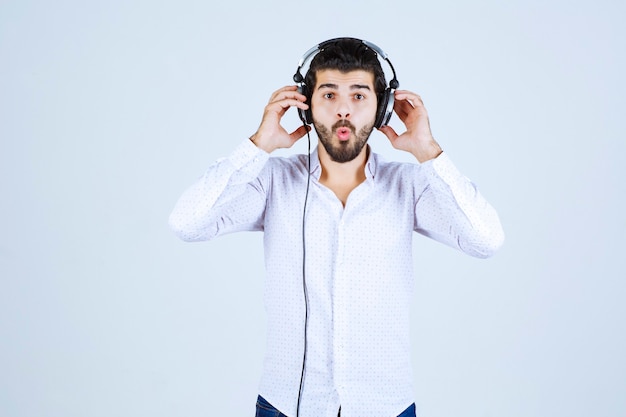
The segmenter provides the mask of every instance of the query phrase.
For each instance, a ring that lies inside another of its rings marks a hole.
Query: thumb
[[[301,126],[291,133],[290,136],[291,140],[295,142],[296,141],[303,137],[307,132],[311,130],[311,127],[308,125],[301,125]]]
[[[383,126],[378,129],[381,132],[392,142],[399,136],[396,132],[392,127],[387,125],[388,126]]]

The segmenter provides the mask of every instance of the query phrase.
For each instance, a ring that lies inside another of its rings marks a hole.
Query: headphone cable
[[[304,122],[304,125],[307,131],[308,146],[307,159],[307,183],[303,209],[302,228],[302,279],[305,304],[304,340],[303,360],[298,397],[296,417],[299,417],[301,400],[304,382],[306,360],[307,356],[307,334],[308,322],[309,304],[307,287],[306,282],[306,251],[305,228],[306,213],[311,175],[311,142],[309,128]]]

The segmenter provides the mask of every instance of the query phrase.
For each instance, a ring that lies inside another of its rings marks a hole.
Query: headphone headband
[[[293,77],[294,81],[297,83],[302,83],[304,79],[301,73],[301,70],[305,64],[312,60],[319,53],[323,51],[326,46],[337,41],[344,40],[354,40],[362,43],[370,49],[373,50],[380,59],[386,61],[392,71],[393,77],[389,83],[389,87],[396,90],[399,86],[395,70],[387,55],[380,47],[373,43],[368,41],[355,38],[345,37],[339,37],[324,41],[318,44],[306,51],[299,61],[297,70]]]

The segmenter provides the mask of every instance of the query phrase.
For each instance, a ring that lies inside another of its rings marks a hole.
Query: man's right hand
[[[303,110],[307,110],[309,106],[305,102],[307,97],[297,92],[297,86],[286,86],[274,92],[264,110],[263,118],[258,130],[249,138],[255,145],[268,153],[280,148],[288,148],[305,135],[310,127],[302,125],[290,134],[281,126],[280,121],[288,109],[293,106]]]

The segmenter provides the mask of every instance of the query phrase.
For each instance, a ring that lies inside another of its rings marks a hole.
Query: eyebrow
[[[362,89],[371,90],[369,86],[364,84],[354,84],[350,86],[350,90],[357,90]],[[321,84],[318,88],[318,90],[324,88],[337,89],[339,88],[337,84],[329,83],[324,83],[326,84]]]

